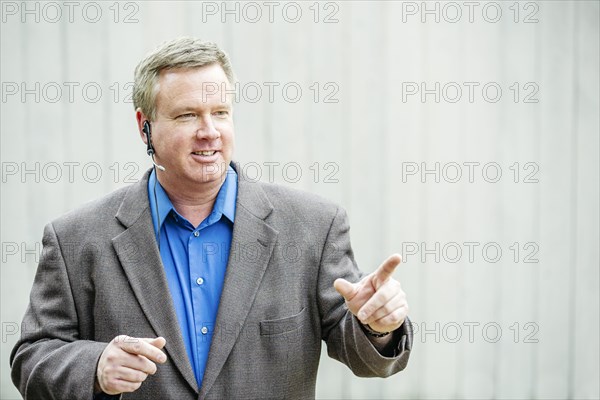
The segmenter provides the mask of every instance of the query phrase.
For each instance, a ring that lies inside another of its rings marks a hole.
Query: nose
[[[220,136],[220,132],[216,128],[214,123],[211,117],[202,118],[201,122],[196,131],[196,135],[198,139],[202,139],[211,140],[218,139]]]

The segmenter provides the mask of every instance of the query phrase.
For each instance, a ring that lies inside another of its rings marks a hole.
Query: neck
[[[202,183],[196,183],[185,185],[181,185],[173,184],[164,179],[160,179],[160,172],[158,178],[161,185],[167,194],[177,212],[185,218],[195,227],[199,226],[202,221],[211,213],[218,193],[225,179],[225,175],[219,180]]]

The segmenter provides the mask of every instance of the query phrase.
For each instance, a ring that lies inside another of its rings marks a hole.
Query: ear
[[[150,119],[142,112],[141,108],[137,108],[136,111],[136,120],[138,127],[139,135],[146,146],[148,141],[146,135],[143,131],[143,122]]]

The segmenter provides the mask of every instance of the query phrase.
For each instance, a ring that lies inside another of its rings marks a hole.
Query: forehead
[[[195,104],[221,102],[230,102],[229,96],[226,95],[228,90],[231,89],[229,82],[225,73],[219,64],[211,64],[206,66],[195,68],[182,68],[162,70],[159,74],[156,87],[156,105],[164,104],[177,105],[177,103],[183,103],[194,102]]]

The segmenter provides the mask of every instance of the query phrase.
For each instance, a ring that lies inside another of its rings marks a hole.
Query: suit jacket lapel
[[[158,336],[163,336],[166,340],[165,349],[170,359],[179,370],[193,389],[198,393],[198,386],[185,347],[162,263],[156,242],[147,193],[148,172],[141,181],[131,187],[125,196],[116,217],[127,229],[112,240],[115,249],[135,295],[146,317]]]
[[[257,292],[272,253],[278,232],[266,223],[265,219],[271,212],[273,208],[266,195],[259,185],[245,180],[239,168],[235,168],[238,172],[238,195],[231,247],[224,284],[215,325],[215,329],[200,393],[200,398],[204,398],[207,394],[217,378],[237,339]]]

